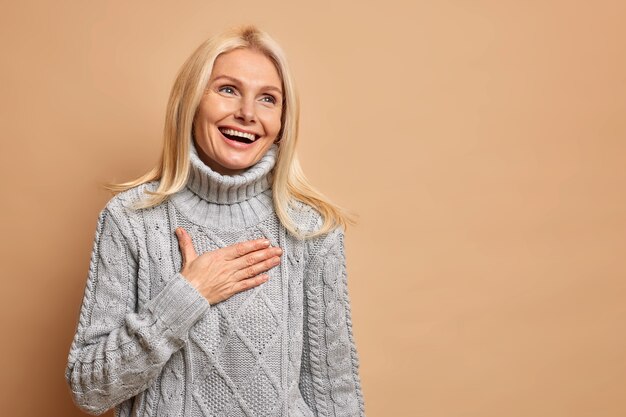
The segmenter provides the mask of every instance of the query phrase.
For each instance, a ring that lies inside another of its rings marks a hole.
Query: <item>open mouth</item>
[[[233,129],[227,128],[222,128],[218,128],[222,135],[231,140],[237,141],[243,143],[250,144],[256,141],[260,136],[249,133],[241,132]]]

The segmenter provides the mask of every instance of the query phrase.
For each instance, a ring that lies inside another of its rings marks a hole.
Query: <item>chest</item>
[[[181,270],[182,260],[180,249],[174,231],[179,227],[184,228],[191,237],[196,253],[200,254],[233,245],[239,242],[261,238],[269,238],[271,246],[279,246],[283,251],[280,264],[268,271],[270,279],[259,287],[259,292],[253,289],[239,293],[221,303],[230,315],[240,315],[244,306],[267,313],[271,313],[276,320],[284,320],[284,314],[291,304],[301,304],[302,284],[305,268],[304,243],[290,235],[282,225],[274,213],[257,224],[243,228],[218,229],[193,222],[184,215],[172,204],[165,204],[144,212],[136,229],[142,231],[136,235],[139,254],[139,271],[137,285],[139,307],[159,293],[168,281]],[[264,302],[248,300],[252,293],[257,293]]]

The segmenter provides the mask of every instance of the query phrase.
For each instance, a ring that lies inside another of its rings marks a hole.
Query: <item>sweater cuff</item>
[[[211,306],[204,296],[194,287],[178,272],[167,284],[158,295],[147,304],[148,310],[172,332],[177,337],[182,339],[191,327]]]

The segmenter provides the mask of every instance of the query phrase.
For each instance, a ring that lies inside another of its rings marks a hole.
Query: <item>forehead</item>
[[[273,62],[263,53],[257,50],[246,48],[237,49],[221,54],[216,58],[211,75],[211,80],[224,76],[235,78],[245,84],[252,86],[272,86],[280,88],[282,83],[278,72]]]

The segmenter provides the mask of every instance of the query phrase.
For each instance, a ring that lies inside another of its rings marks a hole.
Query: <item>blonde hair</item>
[[[114,192],[121,192],[142,184],[156,180],[160,181],[155,191],[146,191],[147,196],[135,205],[136,209],[154,207],[185,187],[189,173],[189,156],[193,120],[211,74],[215,60],[219,55],[238,48],[252,48],[265,54],[275,65],[283,83],[284,96],[280,131],[278,135],[278,156],[273,171],[272,189],[275,212],[286,229],[300,239],[315,237],[339,227],[347,228],[348,224],[355,225],[354,214],[330,202],[328,198],[312,186],[304,175],[296,152],[299,124],[299,102],[294,82],[282,48],[266,33],[251,25],[237,27],[209,39],[202,43],[186,61],[180,69],[171,91],[167,107],[164,130],[164,140],[162,154],[156,166],[144,175],[132,181],[116,184],[110,184],[105,187]],[[296,208],[295,200],[307,204],[318,211],[323,221],[317,230],[302,231],[287,212],[289,207]]]

